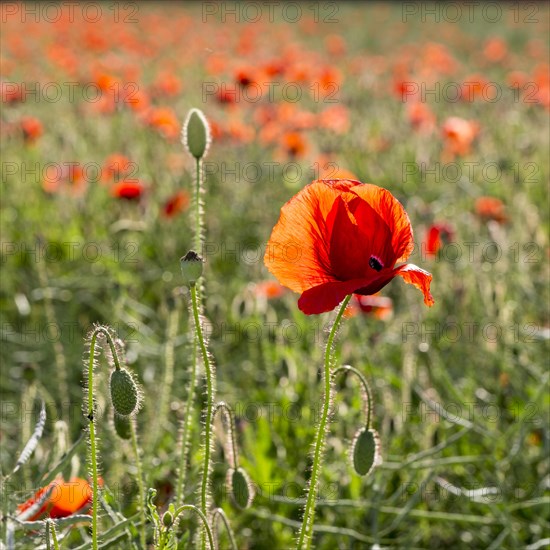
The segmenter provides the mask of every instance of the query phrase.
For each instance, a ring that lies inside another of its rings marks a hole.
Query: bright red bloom
[[[51,493],[49,497],[43,505],[32,517],[28,518],[29,521],[33,521],[39,518],[47,511],[49,518],[61,518],[69,516],[80,511],[86,506],[92,502],[92,489],[86,480],[79,478],[72,478],[67,482],[61,478],[54,481],[47,486],[37,491],[35,495],[22,504],[18,506],[19,513],[23,512],[38,502],[45,493],[51,488]]]
[[[403,207],[388,191],[377,186],[352,180],[317,180],[308,185],[282,207],[280,218],[271,235],[264,259],[266,266],[282,284],[302,294],[297,304],[305,314],[316,314],[331,311],[349,294],[374,295],[398,275],[421,290],[426,304],[430,306],[435,302],[430,293],[431,274],[410,263],[394,268],[395,264],[408,258],[414,246],[411,224]]]
[[[114,197],[122,199],[131,200],[138,200],[142,195],[144,191],[143,185],[137,180],[123,180],[118,183],[114,184],[111,189],[111,193]]]

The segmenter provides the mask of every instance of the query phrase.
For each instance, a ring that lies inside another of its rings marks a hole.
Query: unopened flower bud
[[[211,139],[209,124],[203,113],[198,109],[191,109],[184,124],[182,132],[182,143],[190,154],[196,159],[201,159],[206,155]]]
[[[110,380],[110,393],[113,406],[116,412],[121,415],[127,416],[133,413],[137,409],[139,398],[139,391],[136,383],[128,370],[124,368],[116,369],[112,372]]]

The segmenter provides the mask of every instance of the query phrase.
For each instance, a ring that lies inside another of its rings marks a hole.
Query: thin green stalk
[[[50,532],[53,543],[53,550],[60,550],[56,531],[54,522],[49,518],[46,522],[46,546],[48,550],[50,550]]]
[[[146,510],[145,491],[143,480],[143,474],[136,431],[135,422],[131,420],[130,424],[132,444],[135,457],[137,472],[137,478],[140,502],[140,540],[142,548],[144,550],[146,549],[146,519],[145,514]]]
[[[176,496],[176,504],[180,506],[183,502],[185,486],[188,451],[190,436],[193,424],[194,401],[197,378],[199,345],[196,331],[194,335],[191,371],[191,376],[184,417],[181,437],[180,464]],[[195,168],[195,222],[194,249],[200,253],[203,247],[203,212],[201,199],[202,187],[202,164],[201,159],[196,159]],[[197,290],[197,298],[199,311],[201,311],[201,286]]]
[[[210,471],[211,449],[212,418],[214,394],[215,390],[214,388],[213,373],[204,338],[200,321],[197,294],[196,284],[190,285],[193,314],[196,332],[198,339],[204,365],[207,388],[207,398],[205,424],[204,439],[204,449],[203,466],[201,488],[201,511],[206,517],[208,502],[208,483]]]
[[[336,317],[329,334],[325,350],[324,373],[324,396],[322,416],[319,424],[316,436],[313,463],[311,477],[309,484],[305,509],[297,545],[298,550],[304,548],[309,549],[311,544],[311,536],[314,524],[315,510],[315,502],[317,490],[318,478],[319,478],[327,428],[327,423],[332,400],[332,375],[331,371],[332,361],[332,353],[333,343],[344,312],[352,295],[348,295],[342,303]]]
[[[209,544],[210,550],[214,550],[215,547],[212,532],[205,514],[199,509],[196,506],[188,504],[189,505],[183,505],[177,509],[174,515],[174,521],[183,511],[190,510],[196,513],[200,518],[206,531]]]
[[[93,330],[90,340],[90,345],[88,365],[88,412],[90,443],[90,457],[92,476],[92,488],[93,492],[92,505],[92,550],[98,550],[98,530],[97,523],[99,495],[98,471],[97,458],[97,447],[95,431],[94,405],[93,392],[94,391],[93,382],[94,363],[96,342],[99,335],[103,334],[106,338],[108,342],[116,369],[120,369],[120,364],[115,346],[110,334],[104,327],[98,327]]]
[[[227,403],[222,401],[216,404],[213,414],[213,422],[215,421],[215,417],[219,410],[222,412],[227,424],[227,437],[229,440],[229,444],[225,452],[231,467],[236,470],[239,466],[238,449],[235,438],[235,427],[233,415],[233,411]]]
[[[191,379],[189,385],[189,390],[183,420],[183,425],[180,446],[181,444],[180,465],[176,501],[177,505],[181,505],[183,501],[186,477],[188,448],[189,444],[190,436],[193,424],[194,400],[198,366],[198,345],[195,334],[192,346],[193,348]]]
[[[339,372],[352,373],[356,376],[359,381],[361,385],[363,398],[363,405],[365,410],[366,422],[365,424],[366,428],[370,428],[370,424],[372,413],[372,409],[373,403],[371,390],[367,380],[358,370],[353,367],[349,365],[344,365],[334,370],[334,376],[336,376]]]

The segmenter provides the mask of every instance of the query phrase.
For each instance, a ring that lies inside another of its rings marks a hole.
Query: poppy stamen
[[[381,271],[384,266],[383,262],[377,257],[378,256],[372,255],[369,260],[369,266],[373,269],[377,271]]]

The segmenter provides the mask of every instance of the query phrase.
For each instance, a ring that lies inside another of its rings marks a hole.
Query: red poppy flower
[[[143,185],[137,180],[123,180],[118,183],[112,186],[111,193],[114,197],[122,199],[131,200],[138,200],[142,195],[144,191]]]
[[[39,518],[47,511],[49,518],[61,518],[69,516],[81,510],[86,506],[91,503],[93,494],[90,485],[86,480],[79,478],[72,478],[67,482],[62,479],[55,480],[45,487],[36,492],[36,494],[24,503],[18,506],[19,513],[23,512],[38,502],[47,491],[51,489],[51,493],[49,497],[40,509],[28,520],[33,521]]]
[[[308,185],[282,207],[280,218],[271,235],[264,259],[266,266],[282,284],[302,294],[298,302],[299,309],[308,315],[332,311],[348,294],[374,295],[398,275],[421,290],[426,304],[430,306],[435,302],[430,293],[431,274],[410,263],[394,268],[396,262],[405,261],[414,247],[411,224],[403,207],[388,191],[377,186],[352,180],[317,180]]]

